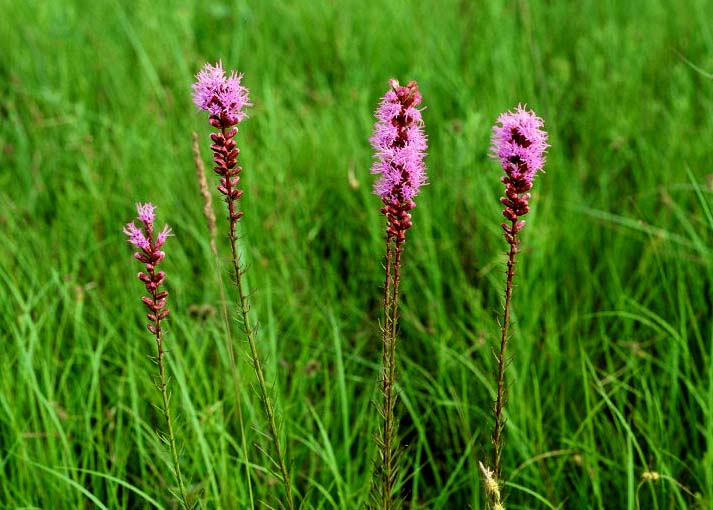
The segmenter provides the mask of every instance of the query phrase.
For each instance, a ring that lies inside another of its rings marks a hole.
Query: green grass
[[[500,231],[500,169],[487,155],[491,125],[499,113],[524,101],[545,119],[552,146],[545,174],[537,178],[516,279],[505,467],[509,509],[707,509],[713,504],[713,82],[701,71],[713,72],[712,9],[706,0],[628,2],[589,0],[368,2],[353,0],[214,2],[83,1],[23,2],[0,0],[0,340],[0,508],[175,508],[167,452],[155,432],[162,425],[151,365],[152,337],[143,327],[138,267],[121,232],[137,201],[153,201],[176,234],[166,244],[170,316],[166,344],[183,470],[206,508],[248,508],[248,493],[220,316],[191,317],[190,305],[218,305],[218,289],[191,158],[191,130],[200,131],[206,161],[208,124],[189,101],[192,76],[208,60],[242,71],[254,105],[238,134],[245,192],[243,227],[253,305],[269,381],[273,380],[296,488],[309,508],[354,510],[365,505],[375,453],[374,433],[384,224],[370,174],[372,113],[390,78],[418,80],[424,98],[430,184],[419,197],[404,256],[400,358],[401,415],[408,509],[484,509],[477,462],[489,456],[494,361],[490,349],[498,340],[506,245]],[[238,341],[248,444],[268,445],[260,433],[266,429],[242,341]],[[250,452],[258,500],[278,507],[280,495],[267,457],[255,447]],[[646,470],[661,474],[659,481],[640,483]]]

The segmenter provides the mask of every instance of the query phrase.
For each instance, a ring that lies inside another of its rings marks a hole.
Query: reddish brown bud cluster
[[[231,122],[224,114],[219,115],[211,114],[209,117],[209,124],[214,127],[219,129],[231,127],[231,126],[235,125],[235,122]]]
[[[421,97],[418,90],[418,84],[414,81],[410,81],[406,87],[400,87],[397,80],[391,80],[390,84],[396,95],[401,107],[399,114],[391,121],[392,125],[397,128],[397,136],[393,143],[394,147],[405,147],[409,139],[408,133],[409,127],[415,122],[409,113],[414,106],[420,103]]]
[[[171,229],[166,225],[156,234],[154,230],[155,206],[151,203],[138,203],[136,206],[141,227],[137,227],[134,222],[128,223],[123,229],[124,234],[127,235],[129,243],[140,250],[134,253],[134,257],[145,265],[145,271],[137,274],[138,279],[143,282],[150,297],[142,296],[142,301],[149,310],[147,317],[152,323],[147,325],[148,329],[157,335],[157,339],[160,343],[160,321],[169,314],[169,310],[165,308],[168,291],[159,291],[159,287],[163,284],[166,274],[162,271],[156,271],[156,267],[163,261],[165,254],[161,249],[167,239],[171,234]]]
[[[230,210],[230,221],[238,221],[243,214],[240,210],[236,212],[232,206],[233,202],[239,199],[243,195],[243,191],[237,188],[240,178],[241,167],[237,165],[237,158],[240,152],[236,145],[235,137],[238,131],[234,127],[228,130],[229,125],[221,120],[219,116],[211,115],[210,120],[212,125],[221,129],[221,132],[210,134],[212,142],[210,147],[213,152],[213,159],[216,166],[212,167],[215,173],[221,176],[220,185],[217,187],[218,191],[226,197],[226,201],[231,205]]]
[[[525,110],[523,106],[519,105],[515,111],[501,114],[493,127],[492,144],[492,156],[498,159],[506,175],[500,179],[505,185],[505,196],[500,199],[505,208],[502,215],[511,223],[502,225],[506,240],[512,246],[511,254],[516,253],[517,235],[526,223],[519,218],[529,212],[530,191],[535,175],[542,170],[545,160],[544,152],[549,146],[547,142],[547,134],[542,128],[544,123],[534,112]]]
[[[387,217],[387,237],[395,240],[398,247],[405,242],[405,234],[408,228],[412,227],[411,215],[409,211],[414,208],[416,204],[411,200],[405,201],[401,201],[394,199],[380,210]]]
[[[390,79],[389,84],[395,92],[398,99],[404,109],[411,107],[418,101],[420,104],[420,96],[417,82],[412,80],[404,87],[400,87],[398,81],[394,79]]]
[[[151,323],[147,324],[147,328],[156,335],[160,330],[160,321],[169,315],[169,309],[165,308],[166,304],[166,298],[169,293],[164,290],[159,292],[159,287],[163,284],[166,274],[162,271],[156,271],[156,267],[163,259],[166,254],[150,244],[147,249],[142,248],[142,252],[136,252],[135,257],[141,262],[145,264],[146,272],[139,272],[137,276],[145,285],[146,289],[150,296],[143,296],[141,299],[149,311],[146,316]]]
[[[511,221],[510,225],[504,223],[501,225],[505,233],[505,237],[508,243],[513,246],[517,243],[516,234],[525,226],[525,221],[518,221],[519,217],[523,216],[529,212],[529,201],[530,195],[529,191],[532,187],[532,182],[527,180],[524,176],[520,177],[515,174],[512,176],[504,176],[500,179],[505,185],[505,192],[506,196],[500,198],[501,203],[506,206],[503,212],[503,216],[507,219]]]

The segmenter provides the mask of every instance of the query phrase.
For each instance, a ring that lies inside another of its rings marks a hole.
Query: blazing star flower
[[[512,112],[506,112],[500,115],[493,129],[492,142],[492,156],[498,159],[506,175],[500,178],[505,185],[505,196],[500,199],[505,208],[502,215],[512,223],[502,225],[507,242],[514,248],[518,242],[516,235],[526,224],[518,219],[529,212],[530,191],[535,174],[543,169],[545,158],[544,152],[549,146],[547,142],[547,132],[541,129],[545,122],[533,112],[525,110],[521,104]]]
[[[161,247],[165,242],[167,237],[171,235],[171,230],[168,225],[164,225],[163,229],[156,237],[155,242],[153,239],[154,229],[153,224],[155,217],[155,206],[151,203],[137,203],[136,206],[138,215],[137,218],[143,224],[143,228],[139,228],[132,222],[126,225],[123,229],[123,233],[128,236],[128,241],[137,248],[145,252],[153,252]]]
[[[169,225],[164,225],[162,231],[157,234],[155,245],[156,248],[160,248],[165,242],[168,237],[172,235],[171,230],[168,226]]]
[[[129,238],[128,241],[137,248],[145,251],[150,249],[150,244],[144,233],[142,229],[137,228],[133,222],[128,224],[124,227],[123,232]]]
[[[153,224],[155,217],[155,206],[150,203],[141,204],[137,204],[138,219],[143,222],[149,224]]]
[[[123,232],[128,238],[128,242],[140,250],[134,254],[135,258],[145,265],[146,271],[137,273],[138,279],[144,283],[149,296],[142,297],[142,301],[148,309],[147,318],[152,322],[146,326],[153,333],[160,332],[160,321],[169,314],[169,310],[165,308],[168,292],[158,290],[163,283],[165,276],[164,271],[156,271],[156,267],[161,263],[166,254],[160,249],[172,232],[166,224],[154,239],[154,231],[155,207],[152,203],[138,204],[136,206],[138,214],[138,219],[143,225],[138,227],[132,222],[123,227]]]
[[[545,160],[544,152],[549,147],[547,143],[547,134],[542,128],[545,122],[532,111],[526,111],[522,105],[518,105],[515,111],[502,113],[498,118],[496,124],[493,128],[493,134],[491,139],[493,156],[500,160],[501,165],[508,176],[516,179],[521,178],[531,183],[536,173],[542,170]]]
[[[248,101],[248,90],[240,84],[242,76],[233,71],[227,78],[220,61],[214,66],[208,64],[196,75],[197,81],[192,87],[194,91],[193,100],[198,107],[209,112],[209,123],[220,131],[210,135],[212,143],[210,147],[213,152],[214,170],[221,178],[217,188],[221,194],[225,195],[228,206],[231,224],[240,219],[242,212],[237,210],[236,202],[244,192],[238,189],[242,168],[237,164],[237,158],[240,153],[235,138],[239,130],[234,126],[245,118],[244,108],[251,105]]]
[[[405,87],[399,85],[397,80],[393,79],[388,82],[391,88],[381,101],[375,113],[377,120],[374,126],[374,133],[370,140],[372,147],[377,151],[375,156],[377,160],[370,171],[381,176],[374,185],[374,193],[380,196],[385,204],[411,202],[418,193],[421,186],[426,183],[426,177],[424,160],[427,142],[424,132],[421,112],[417,107],[422,101],[416,82],[411,82]]]
[[[505,238],[510,247],[508,254],[507,271],[503,317],[500,323],[501,331],[500,348],[496,355],[497,367],[497,393],[494,411],[495,422],[492,433],[493,453],[493,470],[480,464],[484,479],[489,508],[496,510],[504,510],[501,499],[500,484],[502,477],[502,454],[504,443],[504,412],[507,396],[505,374],[509,359],[507,354],[515,262],[520,240],[517,235],[525,225],[521,217],[529,212],[530,191],[536,173],[542,170],[545,160],[544,154],[547,147],[547,134],[542,128],[545,122],[532,111],[526,110],[522,105],[518,105],[514,112],[505,112],[499,116],[493,128],[491,152],[492,157],[498,159],[505,173],[501,180],[505,186],[505,195],[499,199],[505,207],[502,214],[509,221],[501,224]]]
[[[232,71],[228,77],[222,67],[222,62],[220,61],[214,66],[206,64],[196,76],[197,82],[192,85],[193,91],[193,102],[199,109],[208,111],[219,122],[223,125],[218,127],[229,127],[242,121],[247,116],[243,110],[245,107],[252,106],[249,102],[248,89],[241,85],[242,75]]]

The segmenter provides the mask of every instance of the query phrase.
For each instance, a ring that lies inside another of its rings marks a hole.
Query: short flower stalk
[[[219,131],[210,135],[212,143],[210,148],[213,153],[214,171],[220,178],[220,183],[217,189],[224,196],[228,214],[229,233],[235,282],[239,295],[239,304],[244,331],[248,341],[253,368],[257,379],[263,405],[267,418],[270,436],[273,442],[275,458],[280,470],[288,509],[294,509],[291,481],[278,431],[274,407],[269,392],[256,342],[256,330],[249,316],[249,302],[247,288],[244,278],[245,271],[240,262],[241,257],[238,243],[237,224],[243,214],[237,205],[244,192],[238,188],[242,168],[236,163],[240,152],[235,140],[238,130],[236,126],[247,116],[243,109],[250,106],[247,88],[241,85],[242,76],[232,72],[228,77],[219,61],[216,66],[206,65],[196,77],[197,81],[193,86],[193,100],[197,107],[209,112],[209,123]]]
[[[164,361],[165,351],[163,339],[162,321],[169,315],[169,309],[166,308],[168,292],[159,288],[164,284],[165,273],[156,269],[166,255],[161,249],[171,232],[166,224],[158,234],[154,231],[155,207],[152,203],[137,204],[139,228],[133,221],[124,227],[123,232],[133,246],[139,250],[134,254],[135,258],[145,265],[145,271],[139,272],[137,278],[144,283],[148,295],[141,298],[148,311],[146,316],[149,321],[146,328],[155,336],[156,348],[156,355],[154,359],[158,367],[159,374],[156,384],[162,396],[162,411],[164,416],[167,435],[165,439],[169,446],[172,456],[174,476],[178,487],[178,496],[184,510],[192,508],[187,496],[180,465],[170,408],[170,395],[167,388],[168,382]]]
[[[511,314],[511,304],[515,271],[515,260],[520,240],[518,236],[526,222],[520,218],[529,212],[530,191],[535,176],[544,166],[547,143],[547,134],[542,128],[545,122],[533,112],[527,110],[519,104],[515,111],[501,114],[493,128],[491,155],[499,161],[505,174],[501,179],[505,186],[505,195],[500,200],[504,206],[503,215],[509,222],[502,224],[505,239],[509,246],[507,265],[504,309],[501,324],[501,334],[500,347],[497,357],[497,392],[494,410],[495,422],[492,434],[493,450],[493,469],[481,467],[485,477],[486,488],[493,488],[502,481],[502,454],[504,443],[504,413],[507,397],[505,374],[508,362],[507,352]],[[502,508],[499,491],[486,490],[491,509]]]
[[[399,449],[398,440],[398,423],[395,416],[396,392],[396,341],[398,330],[398,311],[401,259],[407,231],[412,225],[410,212],[415,206],[414,198],[426,181],[424,160],[427,143],[420,110],[421,97],[416,82],[409,82],[407,86],[401,86],[398,81],[392,79],[389,83],[390,89],[380,103],[375,114],[377,120],[371,140],[372,147],[376,150],[376,159],[371,172],[380,176],[374,186],[374,192],[381,198],[384,205],[380,211],[386,216],[386,243],[384,297],[383,301],[384,313],[382,329],[382,362],[380,388],[383,399],[379,409],[383,422],[383,428],[377,439],[381,460],[373,488],[373,504],[376,509],[393,510],[400,507],[401,497],[397,494]]]

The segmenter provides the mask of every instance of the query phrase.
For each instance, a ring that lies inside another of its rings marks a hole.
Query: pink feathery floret
[[[536,173],[542,170],[545,160],[545,152],[548,147],[547,140],[547,132],[542,129],[545,122],[531,110],[526,110],[522,105],[518,105],[515,111],[502,113],[498,118],[496,124],[493,128],[491,143],[492,156],[498,158],[504,170],[509,176],[522,178],[531,183]]]
[[[157,237],[155,245],[156,248],[160,248],[165,242],[168,237],[172,235],[171,229],[168,225],[164,225],[162,231],[157,234]]]
[[[146,224],[151,225],[153,224],[155,217],[155,206],[151,203],[144,203],[146,204],[137,203],[136,206],[138,214],[138,219]]]
[[[165,224],[163,228],[157,235],[155,242],[153,240],[153,223],[155,219],[155,211],[156,207],[151,203],[136,203],[137,219],[144,225],[137,227],[134,222],[126,224],[122,231],[128,238],[128,242],[137,248],[147,253],[151,253],[159,249],[165,242],[167,237],[171,235],[171,229]]]
[[[228,77],[222,67],[222,62],[220,61],[214,66],[206,64],[196,76],[196,83],[192,84],[193,92],[193,102],[197,107],[225,120],[231,125],[241,122],[247,115],[243,110],[245,107],[252,106],[249,102],[249,92],[247,88],[241,85],[242,75],[232,71]]]
[[[128,242],[135,246],[137,248],[146,251],[150,250],[150,243],[142,230],[136,227],[136,225],[132,222],[123,227],[123,232],[128,238]]]
[[[411,82],[406,86],[400,86],[397,80],[389,80],[390,89],[382,99],[375,113],[376,121],[373,135],[370,140],[372,146],[376,151],[376,160],[370,172],[382,176],[374,183],[374,193],[380,196],[386,204],[393,201],[406,202],[410,201],[418,194],[419,190],[427,181],[424,160],[427,148],[427,141],[423,126],[421,112],[418,108],[422,99],[415,82]]]

